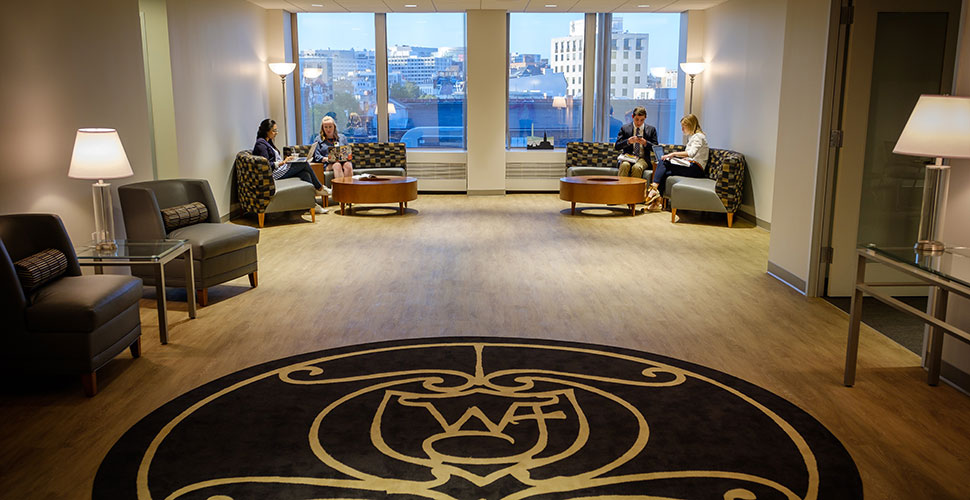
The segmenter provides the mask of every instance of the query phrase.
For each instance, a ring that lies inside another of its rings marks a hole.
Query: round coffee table
[[[576,202],[599,204],[624,204],[629,207],[631,216],[635,215],[635,204],[645,202],[646,180],[641,178],[596,175],[598,176],[586,176],[564,177],[560,179],[560,199],[571,202],[571,214],[575,215]]]
[[[380,203],[397,202],[399,206],[399,213],[403,216],[406,203],[417,198],[417,179],[412,177],[390,176],[379,176],[373,179],[356,179],[352,177],[336,178],[332,179],[332,198],[340,204],[341,214],[345,214],[345,206],[357,203]]]

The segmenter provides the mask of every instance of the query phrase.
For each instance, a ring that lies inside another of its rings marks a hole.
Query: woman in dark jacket
[[[278,131],[275,120],[265,119],[260,123],[255,144],[253,150],[253,155],[265,157],[269,162],[274,180],[296,177],[313,185],[319,196],[325,194],[324,187],[308,164],[304,162],[292,162],[293,158],[284,158],[272,140],[277,136]],[[315,206],[316,213],[327,213],[321,206]]]

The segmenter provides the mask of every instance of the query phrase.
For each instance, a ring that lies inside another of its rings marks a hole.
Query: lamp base
[[[945,246],[942,242],[933,240],[919,240],[914,247],[917,252],[923,254],[939,254],[944,252]]]
[[[96,243],[95,247],[97,251],[102,252],[106,252],[113,251],[117,250],[117,245],[114,240],[107,240],[109,241],[104,241]]]

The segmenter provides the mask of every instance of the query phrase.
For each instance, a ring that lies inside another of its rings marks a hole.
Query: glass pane
[[[521,148],[528,144],[541,148],[564,147],[567,142],[582,140],[582,97],[584,62],[584,14],[562,13],[546,14],[512,13],[510,17],[509,38],[510,51],[509,84],[509,146]]]
[[[98,250],[93,242],[75,249],[79,261],[133,261],[144,260],[151,261],[160,259],[182,246],[185,240],[130,241],[126,240],[116,240],[117,248],[113,250]]]
[[[967,271],[970,267],[970,248],[962,247],[948,247],[944,252],[936,254],[923,254],[916,252],[911,244],[904,247],[880,247],[872,244],[861,247],[868,249],[870,253],[875,253],[929,272],[959,283],[965,286],[970,286],[970,275]]]
[[[309,145],[319,136],[320,122],[328,114],[336,121],[339,131],[345,135],[348,142],[377,142],[376,111],[376,80],[374,15],[370,13],[301,13],[297,15],[299,55],[299,67],[295,77],[299,79],[302,107],[302,142]]]
[[[431,13],[411,14],[387,13],[389,117],[389,134],[391,142],[403,142],[409,148],[464,148],[465,62],[465,15],[461,13]]]
[[[637,51],[614,51],[610,63],[611,72],[610,97],[610,127],[607,135],[599,140],[614,141],[623,123],[632,122],[632,110],[639,105],[647,109],[647,123],[657,128],[659,142],[670,144],[680,142],[680,132],[677,99],[678,56],[680,36],[680,14],[663,14],[645,13],[612,15],[612,46]]]
[[[901,13],[881,12],[878,16],[869,108],[858,238],[859,243],[889,246],[910,246],[917,239],[920,217],[925,163],[932,163],[932,159],[892,154],[895,144],[920,94],[938,94],[941,88],[948,14],[939,12],[920,13],[912,12]],[[917,38],[911,33],[921,33]]]

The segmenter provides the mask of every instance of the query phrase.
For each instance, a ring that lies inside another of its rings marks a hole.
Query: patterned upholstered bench
[[[376,175],[405,176],[407,167],[406,156],[406,148],[404,143],[352,143],[352,161],[355,175],[368,173]],[[322,171],[323,164],[311,164],[318,177],[329,187],[334,174],[331,170]],[[308,153],[310,145],[284,146],[284,155],[296,154],[302,156]],[[323,178],[319,175],[324,172]]]
[[[259,227],[264,227],[265,213],[301,210],[309,210],[313,221],[315,221],[315,190],[312,184],[297,178],[273,180],[272,170],[267,159],[261,156],[253,156],[251,150],[243,150],[236,155],[234,166],[237,184],[237,192],[239,203],[248,212],[257,214]]]
[[[733,216],[741,204],[744,175],[746,164],[744,156],[736,151],[711,148],[707,170],[708,178],[690,178],[674,176],[668,178],[665,188],[665,194],[672,212],[672,221],[676,220],[677,209],[727,213],[728,228],[733,225]],[[567,144],[566,169],[566,176],[595,175],[618,175],[617,158],[618,153],[610,143],[598,143],[576,142]],[[684,145],[674,145],[662,144],[665,153],[685,150]],[[653,170],[644,171],[643,178],[652,180]],[[654,165],[657,159],[651,150],[651,161]]]
[[[710,148],[706,178],[690,178],[673,176],[668,178],[665,188],[665,197],[669,202],[672,222],[676,221],[676,210],[693,210],[726,213],[728,227],[733,227],[733,217],[742,202],[742,192],[746,162],[742,154],[731,150]],[[663,145],[665,153],[685,150],[684,145]]]

